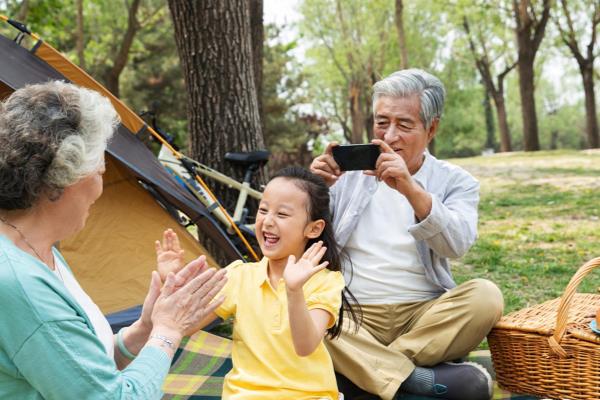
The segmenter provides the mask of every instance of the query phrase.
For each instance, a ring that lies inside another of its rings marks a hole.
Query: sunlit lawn
[[[519,153],[450,160],[469,171],[480,180],[481,186],[479,237],[475,245],[467,255],[453,263],[454,276],[459,283],[477,277],[487,278],[497,283],[504,295],[506,313],[550,299],[561,295],[568,282],[579,266],[591,258],[600,256],[600,151],[575,152],[559,151],[554,152]],[[596,292],[600,283],[600,270],[589,275],[581,285],[579,291]]]

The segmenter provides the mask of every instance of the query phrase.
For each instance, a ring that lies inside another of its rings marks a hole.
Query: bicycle
[[[250,186],[256,172],[268,162],[270,153],[266,150],[261,150],[250,152],[229,152],[224,155],[225,160],[239,167],[245,168],[244,179],[240,182],[220,172],[182,154],[174,142],[174,137],[157,126],[155,111],[143,111],[140,116],[150,115],[153,129],[158,133],[161,146],[158,158],[167,171],[173,175],[176,180],[200,201],[233,238],[234,243],[240,252],[258,261],[258,256],[246,238],[246,235],[255,239],[254,223],[251,223],[247,205],[248,196],[259,201],[262,197],[262,193]],[[212,192],[200,175],[210,178],[239,192],[237,197],[233,215],[225,208]],[[172,213],[176,212],[176,217],[183,225],[187,223],[176,210],[166,210]]]

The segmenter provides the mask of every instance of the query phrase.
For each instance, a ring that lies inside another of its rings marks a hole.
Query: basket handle
[[[554,333],[548,340],[548,342],[552,351],[561,358],[566,358],[569,356],[564,349],[559,344],[566,332],[569,307],[579,285],[585,276],[589,274],[592,270],[600,266],[600,257],[596,257],[587,262],[577,270],[565,289],[558,308],[557,315],[556,325]]]

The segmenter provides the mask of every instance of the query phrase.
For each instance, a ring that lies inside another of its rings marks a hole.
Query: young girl
[[[233,345],[232,354],[233,368],[224,378],[223,399],[339,399],[332,361],[322,341],[326,333],[335,338],[341,330],[344,309],[349,311],[352,318],[356,316],[343,292],[345,284],[340,269],[340,257],[333,236],[329,206],[329,192],[324,180],[302,168],[291,167],[278,172],[265,188],[256,218],[256,236],[264,257],[260,262],[248,264],[238,260],[227,267],[228,282],[222,292],[226,300],[203,324],[208,324],[218,316],[224,319],[233,316]],[[158,265],[171,270],[170,262],[181,255],[174,232],[166,232],[162,245],[157,241]]]

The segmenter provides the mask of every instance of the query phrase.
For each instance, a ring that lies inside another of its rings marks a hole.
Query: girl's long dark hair
[[[293,166],[284,168],[277,172],[271,179],[278,178],[282,178],[291,180],[302,190],[308,195],[309,201],[307,210],[311,221],[315,221],[321,219],[325,221],[325,226],[320,236],[314,239],[310,239],[306,246],[306,250],[315,242],[322,241],[324,245],[327,249],[322,261],[329,261],[327,269],[334,271],[342,271],[342,255],[335,239],[332,224],[332,217],[329,206],[330,201],[329,190],[324,180],[320,177],[301,167]],[[328,329],[328,337],[333,339],[341,334],[343,323],[344,313],[347,312],[355,323],[357,328],[361,324],[362,314],[359,303],[349,289],[345,287],[342,293],[342,305],[339,311],[339,316],[336,324],[332,327]],[[348,264],[351,269],[351,263]]]

